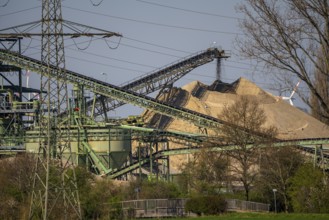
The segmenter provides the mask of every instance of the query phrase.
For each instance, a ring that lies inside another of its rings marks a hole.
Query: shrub
[[[187,200],[185,207],[186,211],[192,212],[200,216],[201,214],[208,215],[214,215],[222,213],[226,211],[226,203],[225,199],[220,196],[200,196],[198,197],[194,197]]]

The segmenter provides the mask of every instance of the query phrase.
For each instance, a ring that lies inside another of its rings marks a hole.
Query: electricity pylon
[[[70,219],[82,219],[79,201],[79,196],[73,163],[74,159],[71,152],[70,137],[70,119],[58,117],[62,112],[67,111],[69,107],[67,86],[65,72],[64,36],[78,37],[83,36],[98,36],[107,37],[116,36],[121,37],[121,35],[116,33],[107,31],[68,21],[62,20],[61,0],[42,0],[42,20],[4,29],[0,31],[14,30],[14,33],[10,33],[0,34],[0,37],[9,38],[22,37],[41,36],[41,61],[49,67],[41,77],[40,96],[41,107],[38,120],[39,138],[39,145],[35,169],[29,219],[47,219],[51,218]],[[23,27],[30,31],[35,28],[41,26],[41,33],[19,33],[18,29]],[[57,71],[55,77],[50,77],[52,71],[50,67],[57,67],[62,71]],[[63,33],[63,23],[70,30],[74,30],[74,33]],[[95,33],[85,32],[80,29],[91,30],[97,31]]]
[[[58,72],[56,78],[46,77],[41,76],[41,112],[39,120],[39,150],[36,163],[30,211],[30,219],[37,218],[49,219],[53,214],[64,217],[64,219],[72,218],[81,219],[82,216],[79,201],[79,196],[71,151],[70,140],[70,120],[63,121],[57,118],[57,114],[68,109],[68,96],[66,79],[64,72]],[[42,18],[41,61],[49,66],[54,66],[65,69],[65,61],[64,46],[62,18],[61,5],[61,0],[42,0]],[[42,89],[47,91],[44,96]],[[59,82],[59,77],[64,80]],[[45,139],[40,137],[46,137]]]

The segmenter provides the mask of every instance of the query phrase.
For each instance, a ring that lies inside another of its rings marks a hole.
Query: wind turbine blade
[[[300,79],[294,88],[290,96],[290,100],[291,99],[297,90],[300,83]]]
[[[289,102],[291,106],[294,106],[292,101],[293,100],[289,99]]]

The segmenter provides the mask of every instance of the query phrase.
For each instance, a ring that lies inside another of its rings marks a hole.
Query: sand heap
[[[174,88],[169,91],[163,96],[158,99],[165,100],[174,105],[179,106],[204,114],[221,119],[221,113],[224,107],[232,104],[243,95],[247,95],[251,98],[257,100],[267,116],[267,120],[264,126],[275,126],[278,130],[277,138],[287,140],[313,138],[322,138],[329,137],[329,127],[319,121],[308,114],[284,101],[278,97],[266,92],[253,83],[244,78],[241,78],[231,84],[216,81],[211,85],[205,85],[197,81],[192,82],[180,88]],[[194,125],[182,120],[175,119],[165,116],[148,111],[143,114],[145,122],[154,127],[166,130],[172,130],[195,133],[200,133],[199,128]],[[183,163],[187,162],[189,155],[177,155],[170,157],[170,167],[172,173],[179,172]],[[177,148],[186,147],[175,143],[170,143],[170,148]],[[208,135],[215,135],[215,133],[208,129]]]
[[[217,118],[221,118],[221,113],[224,106],[233,104],[240,96],[247,95],[259,102],[267,115],[267,120],[265,126],[275,126],[278,130],[278,134],[277,138],[282,139],[324,138],[329,136],[329,127],[319,121],[308,114],[284,101],[278,97],[266,92],[256,85],[244,78],[240,78],[232,84],[224,83],[220,81],[216,81],[211,85],[207,86],[197,81],[194,81],[180,88],[173,88],[164,96],[159,99],[165,99],[170,103],[179,106]],[[149,112],[144,112],[144,120],[152,126],[168,130],[174,130],[197,133],[199,131],[198,127],[181,120],[174,119]]]
[[[275,126],[278,130],[277,138],[289,140],[294,139],[319,138],[324,138],[329,137],[329,127],[319,121],[308,114],[284,101],[281,98],[266,92],[253,83],[244,78],[240,78],[232,84],[224,83],[220,81],[216,81],[211,85],[205,85],[197,81],[192,82],[180,88],[174,88],[170,90],[163,96],[158,99],[165,100],[174,105],[179,106],[204,114],[221,119],[221,113],[224,107],[232,104],[243,95],[248,95],[249,97],[258,101],[263,109],[267,117],[266,126]],[[166,130],[173,130],[186,132],[199,133],[199,128],[185,121],[174,119],[147,111],[143,114],[145,122],[151,126]],[[187,161],[188,155],[177,155],[170,157],[170,167],[172,173],[179,172],[182,164]],[[170,143],[170,148],[178,148],[185,147],[175,143]],[[208,129],[208,135],[214,135],[215,133]]]

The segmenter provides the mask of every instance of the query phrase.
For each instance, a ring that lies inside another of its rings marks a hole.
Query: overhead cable
[[[10,1],[11,0],[7,0],[7,2],[3,3],[5,4],[0,5],[0,7],[6,7]]]
[[[100,13],[93,12],[86,10],[78,9],[66,6],[63,6],[63,8],[65,8],[73,10],[87,13],[94,14],[102,16],[108,17],[116,19],[124,20],[133,22],[140,23],[157,26],[161,26],[163,27],[179,29],[184,30],[197,31],[201,32],[216,33],[220,34],[239,35],[244,35],[243,33],[229,32],[215,30],[205,29],[196,28],[192,27],[180,26],[166,24],[160,23],[155,23],[155,22],[139,20],[135,19],[127,18]]]
[[[187,51],[181,50],[174,48],[165,46],[152,43],[143,41],[141,40],[136,39],[127,37],[128,36],[123,36],[123,38],[133,41],[146,44],[148,45],[155,46],[161,48],[168,49],[170,50],[184,53],[189,54],[191,53],[191,51]]]
[[[2,17],[10,15],[16,14],[27,11],[39,8],[41,8],[41,6],[35,6],[37,7],[33,7],[17,11],[8,13],[6,14],[1,14],[0,17]]]
[[[122,36],[121,38],[120,36],[119,41],[115,47],[111,47],[108,43],[106,39],[105,40],[104,38],[105,42],[110,49],[117,49],[119,46],[121,42]]]
[[[172,6],[166,5],[161,4],[153,2],[142,0],[136,0],[136,1],[152,5],[154,5],[167,8],[183,11],[188,12],[199,14],[205,15],[218,17],[223,18],[233,19],[236,20],[242,20],[241,18],[229,16],[222,15],[205,12],[202,12],[193,10],[185,9]]]
[[[97,7],[98,6],[104,1],[102,0],[98,3],[95,3],[91,0],[90,1],[92,5]]]
[[[79,47],[74,38],[70,38],[73,40],[74,44],[76,47],[77,48],[80,50],[84,50],[88,49],[91,44],[93,37],[90,37],[89,41],[88,42],[87,46],[83,47],[85,48]]]

